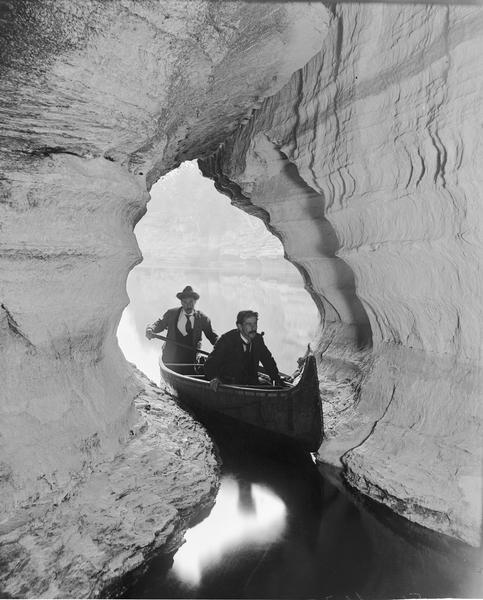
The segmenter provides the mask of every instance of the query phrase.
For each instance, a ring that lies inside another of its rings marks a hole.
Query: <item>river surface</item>
[[[305,353],[308,343],[315,337],[319,324],[319,316],[315,305],[303,287],[302,278],[292,265],[282,259],[266,272],[251,263],[251,270],[237,273],[227,267],[207,269],[189,269],[181,265],[152,268],[141,266],[135,268],[129,277],[127,289],[131,302],[124,312],[118,330],[118,340],[127,359],[139,366],[153,381],[160,382],[158,359],[163,342],[159,340],[147,340],[144,334],[146,326],[162,316],[168,308],[181,306],[175,294],[190,284],[201,296],[196,306],[210,318],[214,329],[219,335],[234,328],[237,312],[244,309],[259,311],[258,332],[265,332],[264,338],[276,361],[280,371],[293,373],[297,366],[296,359]],[[210,351],[212,347],[209,341],[203,336],[202,350]]]
[[[481,556],[477,551],[416,526],[346,489],[335,469],[316,466],[310,455],[279,458],[254,453],[250,447],[237,446],[237,441],[218,434],[215,439],[223,461],[221,485],[214,507],[208,517],[185,534],[185,542],[174,555],[155,558],[144,575],[136,581],[126,581],[125,598],[335,598],[482,598]],[[289,264],[271,268],[268,273],[255,265],[236,273],[233,269],[191,269],[165,264],[155,268],[137,267],[130,275],[127,289],[132,302],[124,313],[118,332],[119,342],[126,356],[155,381],[159,381],[158,358],[162,342],[145,340],[144,329],[168,308],[179,304],[174,295],[186,285],[191,285],[202,295],[197,306],[211,317],[215,331],[221,333],[234,327],[236,312],[244,307],[260,311],[260,327],[281,371],[293,372],[297,356],[303,354],[319,325],[317,310],[303,288],[300,276]]]

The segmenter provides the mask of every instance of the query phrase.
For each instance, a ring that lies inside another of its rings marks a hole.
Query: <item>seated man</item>
[[[162,358],[163,362],[172,369],[184,374],[192,374],[197,351],[201,346],[202,332],[213,345],[219,337],[213,330],[209,318],[199,310],[195,310],[195,305],[200,295],[193,290],[191,286],[186,286],[182,291],[176,294],[181,303],[181,307],[169,309],[162,318],[146,328],[146,337],[151,340],[155,335],[167,329],[167,340],[163,347]]]
[[[220,383],[244,385],[258,385],[258,366],[260,361],[275,385],[283,385],[276,363],[264,342],[262,335],[257,333],[258,313],[251,310],[245,310],[238,313],[236,321],[237,328],[229,331],[221,336],[216,343],[213,350],[205,362],[205,375],[210,381],[210,386],[216,391]]]

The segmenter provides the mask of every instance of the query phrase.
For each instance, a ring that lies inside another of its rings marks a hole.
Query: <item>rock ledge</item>
[[[18,597],[96,597],[127,573],[139,567],[156,551],[171,552],[181,545],[184,531],[212,506],[218,484],[218,463],[211,443],[203,427],[178,407],[170,395],[153,384],[141,374],[136,373],[145,387],[135,400],[140,416],[129,442],[112,461],[101,464],[60,499],[58,495],[43,498],[41,503],[24,507],[0,526],[0,595]]]

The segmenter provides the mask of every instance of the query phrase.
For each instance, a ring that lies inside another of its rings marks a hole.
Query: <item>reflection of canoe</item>
[[[192,409],[195,413],[203,414],[208,422],[210,414],[223,416],[266,432],[270,432],[295,442],[307,451],[315,451],[319,448],[322,437],[322,412],[315,358],[311,355],[306,359],[302,374],[295,385],[288,384],[283,388],[278,387],[220,385],[215,393],[211,388],[208,381],[199,376],[182,375],[170,369],[160,360],[161,376],[177,392],[179,399]]]

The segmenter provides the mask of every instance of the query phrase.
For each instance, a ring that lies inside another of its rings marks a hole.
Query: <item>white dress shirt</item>
[[[251,346],[251,342],[250,340],[246,338],[240,333],[240,335],[241,339],[244,344],[243,348],[244,350],[245,351],[250,350]]]
[[[186,334],[186,324],[188,316],[190,317],[191,325],[194,326],[194,312],[193,312],[189,315],[187,315],[183,309],[180,313],[178,320],[177,327],[181,334],[185,336]]]

